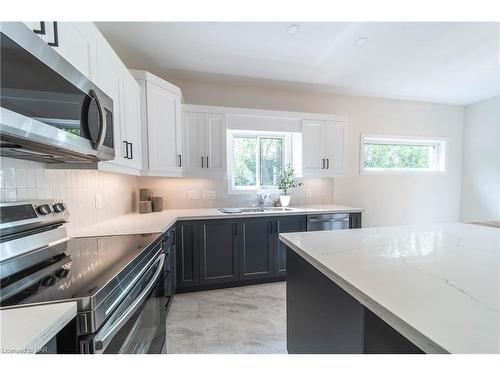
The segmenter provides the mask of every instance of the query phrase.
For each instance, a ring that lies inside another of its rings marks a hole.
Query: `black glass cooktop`
[[[135,267],[139,267],[144,262],[154,255],[149,253],[157,250],[154,246],[161,241],[159,232],[154,234],[126,235],[98,237],[76,238],[70,240],[62,246],[58,254],[50,258],[23,272],[1,280],[1,291],[3,295],[0,307],[25,304],[77,299],[83,299],[90,300],[86,297],[94,297],[100,292],[107,289],[107,293],[133,272]],[[31,280],[38,280],[20,291],[13,287],[20,284],[29,284]],[[16,290],[15,293],[6,298],[8,290]],[[83,306],[84,309],[91,309],[93,306]],[[83,307],[79,305],[79,310]]]

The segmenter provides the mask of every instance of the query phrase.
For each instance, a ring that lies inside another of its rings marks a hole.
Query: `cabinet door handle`
[[[53,47],[57,47],[59,46],[58,35],[58,28],[57,23],[55,20],[53,23],[53,42],[49,42],[48,45]]]
[[[209,158],[210,157],[206,156],[206,167],[209,168]]]
[[[280,225],[279,221],[276,221],[276,233],[279,233],[280,231]]]
[[[40,21],[39,24],[40,24],[40,28],[38,29],[33,29],[33,31],[35,34],[44,35],[46,34],[45,23],[45,21]]]
[[[204,158],[205,157],[201,156],[201,167],[204,168]]]
[[[125,153],[124,157],[125,159],[129,159],[128,150],[129,150],[128,147],[128,143],[127,141],[123,141],[123,142],[125,145]]]
[[[130,155],[129,159],[133,159],[133,143],[129,142],[130,148]]]
[[[329,160],[327,157],[326,161],[327,159],[327,165],[326,169],[329,169]]]
[[[268,223],[268,233],[272,234],[273,232],[273,222],[271,221],[269,222]]]
[[[322,169],[325,169],[325,159],[322,159]]]
[[[180,154],[178,155],[179,167],[183,166],[182,165],[182,157],[181,159],[182,155]]]

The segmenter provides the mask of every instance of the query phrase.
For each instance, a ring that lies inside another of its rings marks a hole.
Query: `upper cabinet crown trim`
[[[180,88],[161,78],[147,71],[131,69],[129,69],[130,73],[133,75],[136,80],[143,80],[151,82],[167,90],[172,92],[177,95],[182,97],[182,92]]]
[[[349,117],[342,115],[301,112],[283,111],[260,109],[243,108],[199,105],[183,104],[182,107],[182,111],[187,112],[219,113],[225,114],[228,116],[235,116],[272,117],[286,119],[286,118],[293,119],[306,119],[323,120],[341,122],[347,122]]]

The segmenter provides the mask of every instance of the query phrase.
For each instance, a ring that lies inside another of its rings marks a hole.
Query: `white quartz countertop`
[[[478,225],[454,223],[414,226],[373,228],[316,232],[281,234],[280,239],[324,274],[427,353],[500,353],[500,229]]]
[[[28,354],[43,350],[44,345],[49,341],[77,315],[77,307],[76,302],[59,303],[3,309],[0,312],[0,343],[1,353],[24,353]]]
[[[231,214],[223,213],[216,208],[184,209],[165,210],[161,212],[155,213],[142,214],[134,213],[117,217],[72,233],[72,237],[82,237],[149,233],[156,233],[165,231],[179,220],[223,219],[233,218],[274,216],[287,215],[339,213],[360,212],[364,209],[337,205],[315,205],[313,206],[296,206],[290,211],[277,211],[253,213],[245,213]]]

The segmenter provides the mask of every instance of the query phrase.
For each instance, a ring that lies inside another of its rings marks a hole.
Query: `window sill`
[[[231,195],[249,195],[249,194],[253,195],[261,193],[268,194],[276,193],[280,193],[279,189],[273,188],[255,188],[241,189],[229,187],[228,190],[228,194]]]

